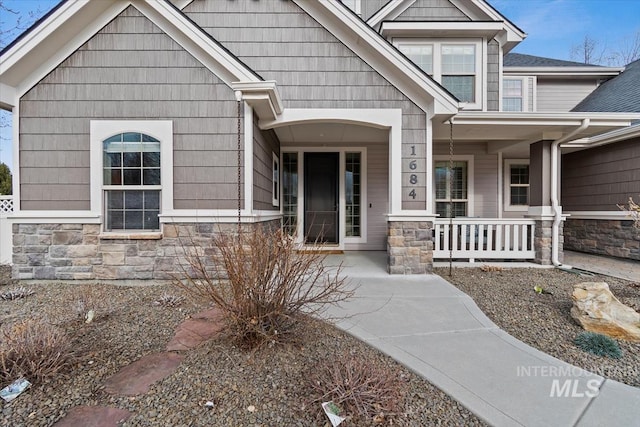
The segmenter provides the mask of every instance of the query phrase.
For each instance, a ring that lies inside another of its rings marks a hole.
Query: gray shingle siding
[[[20,105],[20,135],[21,205],[23,210],[88,210],[90,206],[89,124],[91,119],[106,120],[172,120],[174,125],[174,203],[176,208],[195,209],[235,208],[236,197],[235,170],[236,130],[236,104],[233,91],[134,8],[129,7],[21,98]]]

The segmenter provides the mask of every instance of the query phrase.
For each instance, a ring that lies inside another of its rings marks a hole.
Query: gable
[[[398,21],[469,21],[472,19],[454,5],[448,0],[417,0],[395,19]]]
[[[204,0],[192,3],[184,9],[184,13],[241,60],[265,79],[276,81],[285,107],[294,108],[366,108],[377,102],[379,107],[381,101],[408,101],[406,97],[369,65],[292,1],[268,0],[245,2],[225,0]]]
[[[226,178],[235,170],[235,151],[237,140],[236,100],[233,90],[137,9],[130,6],[104,27],[24,95],[20,101],[20,159],[21,207],[26,210],[88,210],[90,205],[90,120],[173,120],[174,169],[174,203],[177,208],[230,208],[235,206],[236,186]]]

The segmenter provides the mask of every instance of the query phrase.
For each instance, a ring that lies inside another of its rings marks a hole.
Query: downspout
[[[559,182],[558,176],[559,164],[559,145],[569,140],[579,133],[588,128],[590,124],[590,119],[586,118],[582,120],[581,125],[568,134],[555,140],[551,145],[551,201],[554,217],[552,228],[552,247],[551,258],[552,264],[556,267],[560,267],[559,256],[559,228],[562,218],[562,214],[560,207],[558,194]]]

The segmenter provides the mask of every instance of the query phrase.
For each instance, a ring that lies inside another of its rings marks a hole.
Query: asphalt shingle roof
[[[627,65],[624,71],[620,74],[602,84],[575,107],[571,111],[580,112],[640,112],[640,59]]]
[[[597,66],[576,62],[556,59],[517,53],[509,53],[504,57],[503,64],[506,67],[583,67],[599,67]]]

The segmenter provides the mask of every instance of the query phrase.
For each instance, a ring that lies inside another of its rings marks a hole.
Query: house
[[[434,257],[528,259],[544,264],[561,262],[563,213],[558,198],[559,144],[628,126],[640,113],[569,111],[602,81],[621,73],[619,68],[529,62],[531,58],[508,54],[527,35],[483,0],[211,0],[66,0],[0,53],[0,107],[13,111],[15,176],[12,222],[14,276],[25,279],[142,279],[171,277],[191,244],[206,244],[208,236],[230,228],[240,219],[246,227],[275,224],[297,236],[301,244],[319,239],[331,250],[387,250],[390,274],[430,273]]]
[[[567,143],[562,149],[564,153],[562,157],[562,204],[569,216],[564,228],[564,243],[567,248],[583,252],[606,255],[640,261],[640,232],[633,229],[632,222],[626,214],[618,209],[615,205],[627,205],[631,196],[637,203],[640,198],[640,122],[636,122],[631,126],[592,137]],[[572,111],[585,112],[610,112],[623,111],[640,113],[640,59],[626,65],[622,73],[601,85],[576,106]]]

